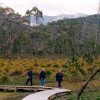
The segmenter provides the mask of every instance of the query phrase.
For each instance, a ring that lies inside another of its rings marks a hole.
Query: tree
[[[0,14],[4,16],[2,18],[1,16],[2,23],[1,21],[1,26],[2,28],[5,32],[4,38],[5,42],[4,40],[4,46],[3,44],[5,52],[5,55],[7,58],[12,51],[13,46],[14,42],[14,40],[18,37],[20,33],[24,33],[23,32],[24,25],[23,24],[21,15],[19,13],[15,13],[13,9],[8,7],[5,8],[1,8],[4,10],[2,10],[2,14]]]
[[[81,88],[78,93],[78,97],[77,100],[81,100],[81,95],[83,91],[86,87],[88,84],[97,73],[100,72],[100,68],[96,70],[87,80]]]
[[[31,15],[33,15],[35,19],[36,28],[37,26],[39,23],[40,22],[38,22],[40,18],[43,18],[43,12],[38,9],[37,7],[33,7],[31,11],[30,10]]]
[[[49,34],[45,32],[42,32],[38,30],[34,30],[34,31],[30,33],[30,38],[32,39],[33,45],[33,54],[37,54],[38,50],[42,49],[43,51],[43,49],[47,43],[47,40],[49,36]]]
[[[96,26],[95,39],[94,46],[93,50],[94,49],[95,52],[97,45],[98,33],[100,21],[100,15],[99,17],[100,13],[100,3],[99,1],[99,5],[98,14],[98,26]]]
[[[30,26],[31,18],[30,20],[31,16],[31,11],[29,10],[27,10],[25,15],[26,19],[28,16],[29,24]]]

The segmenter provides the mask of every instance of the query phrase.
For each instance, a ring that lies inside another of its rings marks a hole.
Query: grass
[[[23,98],[31,93],[34,93],[32,92],[15,92],[17,93],[9,91],[4,91],[6,92],[0,92],[0,100],[22,100],[22,98]]]
[[[57,83],[55,80],[55,76],[59,69],[62,69],[64,76],[64,80],[62,83],[62,87],[65,88],[72,90],[72,94],[71,94],[67,96],[62,96],[57,99],[55,97],[55,100],[67,100],[65,99],[72,100],[76,100],[77,95],[76,94],[77,92],[84,83],[89,76],[97,69],[99,68],[100,60],[100,58],[96,59],[93,63],[89,64],[86,62],[81,58],[79,58],[79,60],[82,66],[81,65],[79,72],[78,70],[76,74],[76,69],[74,63],[68,63],[71,65],[66,67],[61,66],[64,65],[68,59],[66,58],[59,58],[55,57],[49,58],[42,57],[36,58],[35,57],[31,59],[27,58],[15,59],[0,59],[0,84],[13,85],[25,85],[26,79],[26,75],[28,70],[32,68],[33,68],[33,74],[34,72],[33,81],[34,85],[38,85],[40,84],[38,78],[40,72],[43,66],[44,67],[45,67],[46,74],[47,76],[46,80],[46,84],[44,85],[52,87],[57,87]],[[94,97],[95,99],[93,100],[99,100],[100,96],[98,94],[100,94],[100,91],[97,89],[100,88],[99,83],[100,85],[99,81],[100,77],[99,73],[98,73],[89,84],[86,90],[82,95],[82,100],[91,100],[93,94],[91,93],[94,93],[95,95]],[[18,93],[8,92],[0,92],[2,98],[13,97],[13,95],[18,96],[20,97],[18,98],[22,98],[25,93],[21,92],[17,94]],[[96,91],[97,94],[96,95],[95,92]],[[19,96],[20,94],[21,96],[21,97]],[[2,100],[1,97],[0,100]],[[87,98],[89,99],[86,99]]]
[[[83,93],[81,97],[81,100],[100,100],[100,90],[96,90],[98,91],[89,91],[85,92],[87,91],[83,92]],[[54,100],[77,100],[77,94],[73,93],[72,94],[59,96],[55,98],[51,99]]]

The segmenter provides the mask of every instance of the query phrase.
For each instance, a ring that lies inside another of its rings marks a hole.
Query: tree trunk
[[[77,100],[81,100],[81,95],[83,91],[86,87],[88,84],[92,79],[100,70],[100,68],[96,70],[87,80],[81,88],[78,93],[78,95]]]

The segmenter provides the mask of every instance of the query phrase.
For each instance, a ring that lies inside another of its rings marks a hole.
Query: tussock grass
[[[49,77],[53,79],[55,75],[58,71],[60,69],[62,69],[65,76],[68,76],[64,78],[70,81],[70,80],[74,78],[71,77],[75,76],[76,72],[74,63],[70,63],[70,64],[69,68],[64,68],[62,65],[68,60],[64,58],[62,59],[54,59],[56,60],[49,59],[43,58],[45,59],[40,59],[36,58],[32,59],[25,58],[23,59],[17,59],[13,60],[12,58],[12,60],[6,59],[0,59],[0,74],[3,75],[7,74],[8,76],[21,75],[26,75],[25,72],[26,74],[29,69],[33,69],[35,73],[39,73],[41,71],[42,67],[45,67],[46,71],[48,71],[53,75],[49,75],[51,76]],[[77,74],[82,78],[85,74],[88,74],[92,72],[98,68],[97,65],[98,67],[99,63],[96,63],[96,61],[92,64],[89,64],[82,60],[84,59],[80,58],[79,57],[79,61],[81,62],[81,67]],[[94,65],[95,64],[96,64],[95,66],[97,67],[93,67]],[[97,62],[99,62],[99,58],[98,60]]]
[[[51,59],[45,58],[36,58],[28,59],[30,58],[16,59],[0,59],[0,84],[3,84],[4,81],[4,84],[15,85],[25,85],[26,80],[26,76],[27,72],[29,69],[33,69],[34,76],[33,77],[34,82],[32,82],[36,85],[40,85],[38,78],[40,72],[43,66],[45,69],[47,77],[46,80],[46,84],[44,85],[48,86],[57,87],[57,83],[55,79],[55,76],[59,69],[62,69],[62,71],[64,75],[64,81],[62,82],[62,86],[63,88],[67,88],[73,91],[78,91],[82,85],[86,80],[95,70],[99,68],[100,62],[100,58],[96,59],[93,63],[88,63],[85,61],[80,57],[79,56],[78,60],[80,63],[80,68],[77,70],[76,71],[75,63],[71,62],[72,61],[67,62],[68,60],[68,58],[56,58]],[[90,89],[92,87],[100,87],[99,84],[100,75],[98,73],[89,84],[87,89]],[[66,66],[65,67],[66,62],[70,65]]]

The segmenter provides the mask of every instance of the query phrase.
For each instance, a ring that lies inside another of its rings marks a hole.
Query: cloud
[[[28,9],[32,9],[32,7],[37,6],[39,10],[43,11],[43,14],[46,15],[58,15],[63,13],[66,14],[74,14],[79,13],[90,14],[94,14],[98,12],[98,5],[99,7],[98,2],[100,1],[96,0],[15,0],[17,1],[13,0],[3,0],[3,5],[8,6],[14,9],[15,11],[20,13],[20,14],[24,15],[25,13]]]

